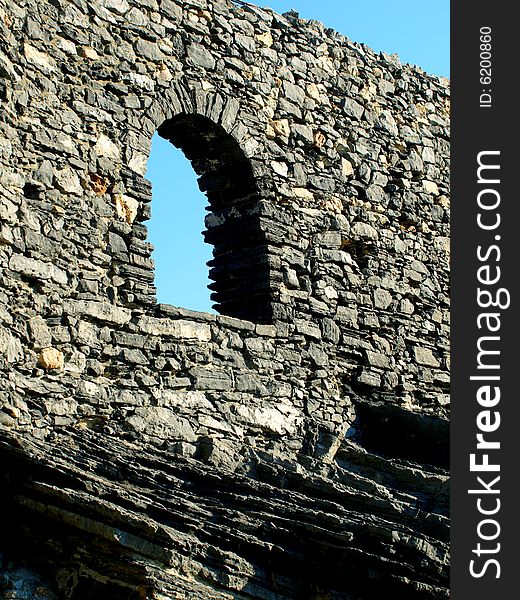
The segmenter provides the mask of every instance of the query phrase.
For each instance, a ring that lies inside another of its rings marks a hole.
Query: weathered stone
[[[443,195],[440,195],[436,200],[437,204],[444,208],[449,210],[450,208],[450,200],[447,196]]]
[[[0,219],[7,222],[12,224],[16,222],[17,208],[15,204],[6,198],[0,198]]]
[[[316,148],[321,148],[325,145],[326,141],[326,138],[324,134],[318,131],[317,133],[316,131],[313,137],[313,143]]]
[[[188,420],[177,415],[168,408],[160,407],[145,407],[136,409],[135,414],[127,419],[127,424],[138,433],[142,433],[148,436],[154,436],[170,442],[182,440],[182,441],[193,442],[198,438]]]
[[[126,195],[120,194],[116,194],[114,199],[116,210],[117,215],[128,223],[130,224],[133,223],[137,215],[139,204],[137,200]]]
[[[358,377],[357,379],[359,383],[372,387],[379,388],[381,385],[381,377],[378,373],[368,370],[364,369]]]
[[[367,360],[369,365],[380,368],[390,368],[390,361],[388,357],[384,354],[376,352],[367,351]]]
[[[301,421],[301,414],[291,406],[280,403],[274,406],[266,404],[256,407],[248,407],[241,405],[237,406],[236,411],[241,423],[243,423],[249,426],[268,430],[278,434],[295,434]]]
[[[46,262],[17,254],[14,254],[9,261],[9,268],[26,276],[46,280],[51,280],[59,284],[66,284],[68,280],[67,274],[61,269],[49,262]]]
[[[300,198],[307,200],[312,200],[314,199],[314,195],[312,192],[305,188],[295,187],[297,188],[293,188],[294,195],[299,198]]]
[[[412,302],[411,302],[406,298],[401,301],[400,306],[400,310],[406,314],[412,314],[414,311],[414,306]]]
[[[203,392],[197,391],[181,391],[161,390],[157,397],[157,400],[167,407],[174,406],[180,410],[186,412],[193,410],[199,411],[204,409],[206,410],[213,411],[214,407]]]
[[[268,31],[260,34],[256,34],[255,38],[260,44],[268,48],[272,46],[273,42],[273,38],[270,32]]]
[[[64,357],[63,353],[55,348],[49,347],[43,349],[40,353],[38,360],[38,364],[47,370],[58,370],[63,369],[64,365]]]
[[[110,158],[116,160],[120,160],[120,151],[118,146],[105,134],[101,134],[97,140],[94,146],[97,155],[101,157],[105,157]]]
[[[438,359],[434,356],[432,351],[430,348],[420,347],[414,347],[413,350],[415,359],[419,364],[427,366],[436,368],[440,366]]]
[[[19,360],[23,355],[22,345],[19,339],[13,336],[11,333],[0,326],[0,353],[4,356],[8,363],[13,363]]]
[[[322,248],[339,248],[342,242],[342,237],[340,232],[336,231],[325,231],[327,232],[320,233],[316,235],[315,240]]]
[[[308,322],[301,320],[295,320],[296,331],[302,334],[315,339],[321,339],[321,332],[318,326],[312,322]]]
[[[335,343],[339,342],[341,335],[341,330],[332,319],[328,318],[323,318],[322,324],[323,338],[328,341]]]
[[[422,149],[422,159],[424,162],[431,163],[435,163],[436,159],[434,150],[431,147],[425,146]]]
[[[271,125],[274,132],[274,135],[284,137],[289,137],[291,130],[289,125],[289,121],[286,119],[281,119],[279,120],[272,121]]]
[[[269,339],[247,338],[245,341],[245,347],[247,351],[253,354],[262,355],[268,356],[274,354],[275,348],[273,341]]]
[[[323,367],[328,365],[328,356],[326,352],[324,352],[320,346],[314,343],[310,343],[308,353],[313,362],[318,366]]]
[[[274,172],[275,173],[283,177],[287,177],[288,173],[288,168],[287,164],[282,162],[276,161],[272,161],[271,164],[272,167]]]
[[[366,193],[368,201],[378,204],[383,204],[386,198],[384,190],[378,185],[370,185],[367,189]]]
[[[234,445],[218,438],[205,436],[199,440],[199,449],[202,451],[199,453],[204,455],[204,459],[207,464],[218,467],[222,469],[235,470],[237,466],[240,462],[240,458],[237,454],[236,449]]]
[[[112,253],[116,255],[126,255],[128,252],[128,248],[123,238],[115,233],[109,232],[109,246]]]
[[[426,192],[437,195],[439,194],[439,190],[437,185],[435,182],[427,180],[423,180],[423,186],[426,191]]]
[[[30,319],[28,323],[29,333],[32,341],[35,348],[43,348],[51,346],[51,334],[44,320],[39,316],[35,316]]]
[[[379,235],[376,229],[367,223],[361,222],[356,222],[352,228],[352,232],[356,237],[372,239],[378,239]]]
[[[73,41],[63,38],[59,38],[56,43],[57,47],[64,51],[64,52],[68,54],[73,55],[77,54],[76,45]]]
[[[190,340],[209,341],[211,338],[211,331],[210,326],[204,323],[200,323],[183,320],[160,319],[156,318],[143,316],[140,319],[138,324],[140,331],[157,336],[161,335]]]
[[[28,62],[45,72],[49,74],[56,70],[56,64],[53,58],[46,53],[39,50],[30,44],[28,43],[24,43],[24,53],[26,58]]]
[[[308,144],[312,144],[314,141],[314,137],[313,132],[311,127],[305,125],[295,124],[292,127],[292,135],[297,139],[301,139],[304,143]]]
[[[322,200],[321,205],[325,210],[328,210],[337,214],[341,214],[343,210],[343,202],[341,198],[337,196],[331,196]]]
[[[301,87],[297,86],[286,80],[283,83],[283,90],[286,97],[297,105],[299,106],[302,105],[305,97],[305,92]]]
[[[101,4],[106,8],[116,13],[117,14],[122,15],[126,13],[130,8],[129,3],[125,0],[101,0]]]
[[[384,109],[379,116],[378,121],[378,125],[388,132],[391,136],[397,136],[399,132],[395,120],[390,112]]]
[[[75,414],[77,409],[77,402],[71,399],[53,399],[45,402],[45,407],[47,410],[48,414],[61,417]],[[45,367],[49,369],[54,368],[62,368],[60,367]]]
[[[409,153],[407,161],[410,168],[413,172],[422,172],[424,168],[424,164],[423,162],[415,150]]]
[[[273,337],[277,337],[277,329],[275,325],[271,325],[258,323],[255,328],[256,333],[261,336]]]
[[[123,354],[124,360],[128,363],[138,365],[145,365],[149,362],[145,355],[141,351],[137,349],[132,349],[126,348],[123,350]]]
[[[90,187],[96,194],[101,195],[105,194],[107,190],[109,185],[109,181],[105,178],[96,174],[92,173],[89,175],[90,183]]]
[[[199,390],[204,390],[227,391],[233,389],[233,380],[230,373],[227,371],[215,369],[208,369],[196,367],[190,371],[195,380],[195,388]]]
[[[9,79],[16,79],[16,73],[13,65],[11,61],[2,53],[0,53],[0,75],[1,75]]]
[[[79,178],[75,171],[69,168],[65,168],[60,170],[55,171],[56,184],[58,188],[63,192],[73,194],[81,194],[83,191]]]
[[[254,393],[255,394],[264,395],[267,393],[267,389],[265,385],[256,374],[252,373],[246,373],[237,375],[236,380],[236,388],[238,391]]]
[[[160,61],[165,58],[163,53],[156,42],[152,42],[145,40],[138,40],[136,47],[136,54],[140,56],[144,57],[151,61]]]
[[[99,320],[119,325],[127,323],[131,317],[131,311],[125,308],[117,306],[104,302],[81,300],[68,301],[63,304],[66,311],[73,315],[86,315]]]
[[[352,327],[357,328],[358,326],[358,312],[357,307],[352,307],[338,306],[337,311],[337,319],[342,322]]]
[[[256,48],[255,39],[248,36],[236,32],[235,36],[235,41],[239,46],[245,50],[250,52],[254,52]]]
[[[99,333],[99,328],[93,324],[82,320],[78,322],[76,332],[78,342],[92,347],[96,347],[100,344]]]
[[[190,44],[187,49],[188,58],[193,65],[207,69],[215,69],[215,60],[212,55],[207,49],[202,46],[198,44]]]
[[[360,119],[364,111],[363,106],[353,99],[345,99],[343,103],[343,110],[348,116],[353,117],[357,119]]]
[[[392,297],[391,293],[386,290],[381,288],[377,288],[374,292],[374,306],[381,309],[385,310],[391,305],[392,301]]]
[[[90,60],[98,60],[100,57],[96,50],[89,46],[80,46],[77,50],[78,55],[79,55]]]
[[[316,84],[311,82],[307,85],[306,89],[307,95],[320,103],[321,99],[319,88]]]

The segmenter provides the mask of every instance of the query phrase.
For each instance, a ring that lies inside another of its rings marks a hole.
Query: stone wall
[[[58,598],[86,598],[91,585],[98,597],[147,597],[159,592],[166,598],[368,598],[391,585],[405,597],[446,597],[449,343],[449,91],[446,82],[350,41],[317,22],[228,1],[118,0],[0,1],[0,381],[0,423],[11,493],[5,508],[20,510],[20,521],[38,524],[7,536],[3,585],[13,589],[26,571]],[[156,304],[153,263],[145,225],[151,214],[151,186],[144,176],[152,135],[156,131],[186,153],[209,200],[205,237],[214,247],[212,296],[219,316]],[[145,507],[170,502],[184,493],[186,504],[173,524]],[[80,558],[69,559],[69,544],[85,547]],[[219,495],[214,478],[229,486],[229,495]],[[258,505],[254,518],[237,497]],[[299,584],[295,573],[304,565],[309,580]],[[24,539],[30,551],[17,553],[15,539]],[[51,544],[48,527],[62,533]],[[302,536],[310,541],[306,550],[295,541]],[[190,525],[193,510],[201,531]]]

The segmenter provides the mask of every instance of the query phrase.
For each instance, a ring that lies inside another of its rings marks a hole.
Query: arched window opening
[[[207,199],[198,188],[196,175],[182,151],[174,147],[156,133],[152,140],[152,146],[147,168],[146,177],[151,181],[153,194],[152,217],[148,225],[149,240],[154,245],[155,281],[157,292],[157,302],[165,304],[172,304],[210,313],[212,309],[208,291],[209,280],[207,263],[212,259],[211,245],[205,243],[201,232],[204,221]]]
[[[208,261],[211,296],[214,310],[222,314],[261,323],[267,323],[272,321],[270,277],[266,238],[260,224],[259,199],[251,165],[236,140],[219,125],[204,116],[182,113],[164,122],[158,129],[159,136],[183,152],[198,177],[198,186],[206,195],[209,204],[206,208],[204,239],[212,248],[212,258]],[[166,277],[172,280],[174,286],[186,286],[188,279],[182,280],[175,265],[191,252],[191,248],[184,247],[174,261],[166,265]],[[175,174],[168,170],[164,174],[169,182],[170,195],[180,195]],[[156,207],[152,204],[152,222],[156,217]],[[176,218],[175,208],[173,214],[166,218],[167,222]],[[183,198],[178,198],[180,204],[187,201]],[[195,308],[189,305],[185,308]]]

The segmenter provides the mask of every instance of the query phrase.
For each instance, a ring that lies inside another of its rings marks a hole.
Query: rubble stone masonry
[[[373,600],[383,594],[403,598],[448,598],[449,226],[449,82],[354,43],[318,22],[226,0],[0,0],[0,441],[3,533],[0,538],[0,597],[22,599],[330,599]],[[214,247],[210,273],[217,316],[155,303],[154,270],[146,224],[153,212],[151,186],[144,176],[154,131],[184,151],[209,199],[204,238]]]

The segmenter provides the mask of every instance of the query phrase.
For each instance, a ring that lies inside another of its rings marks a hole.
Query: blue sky
[[[207,262],[211,257],[211,247],[203,242],[204,217],[207,198],[199,191],[195,174],[182,152],[155,134],[146,177],[153,183],[152,218],[148,223],[149,239],[155,247],[153,257],[155,261],[158,302],[171,304],[194,310],[211,311]],[[344,34],[351,40],[364,43],[374,50],[398,54],[402,61],[417,65],[433,75],[449,76],[449,0],[321,0],[266,0],[255,3],[261,6],[268,6],[280,13],[293,9],[299,12],[301,18],[316,19]]]
[[[449,77],[449,0],[320,0],[267,0],[267,2],[254,2],[261,6],[268,6],[280,13],[293,9],[298,12],[301,18],[316,19],[347,36],[351,41],[362,42],[374,50],[398,54],[403,62],[418,65],[429,73]]]

